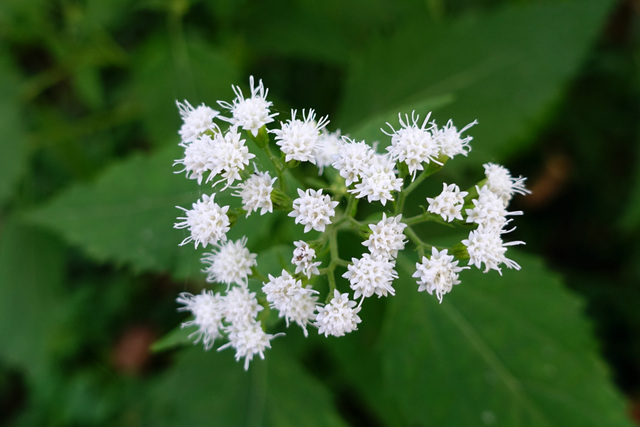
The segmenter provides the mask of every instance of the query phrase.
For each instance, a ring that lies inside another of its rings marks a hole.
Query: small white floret
[[[427,211],[441,216],[445,221],[450,222],[456,219],[463,220],[461,212],[464,204],[464,197],[468,195],[468,192],[459,190],[461,189],[455,184],[448,185],[443,182],[443,190],[437,197],[426,199],[429,204]]]
[[[392,132],[387,132],[383,129],[382,132],[391,137],[391,145],[386,149],[394,160],[405,163],[412,178],[415,179],[417,171],[425,170],[423,164],[428,164],[432,162],[439,164],[437,158],[440,153],[440,146],[434,138],[430,130],[434,125],[429,125],[428,122],[431,113],[427,114],[421,126],[419,124],[419,115],[413,110],[410,120],[407,114],[403,121],[402,114],[398,114],[400,126],[399,130],[395,130],[391,124],[387,123]]]
[[[335,208],[340,202],[332,201],[330,195],[322,195],[322,189],[317,190],[309,189],[303,192],[301,189],[297,189],[299,197],[293,201],[293,210],[287,215],[295,218],[295,224],[299,223],[305,226],[304,232],[306,233],[313,229],[324,233],[326,225],[331,224],[331,219],[335,214]]]
[[[272,103],[266,99],[269,90],[264,87],[262,80],[255,87],[253,76],[250,76],[250,88],[251,96],[245,99],[240,86],[232,86],[234,92],[236,97],[231,104],[225,101],[218,101],[219,105],[227,109],[232,113],[232,117],[224,120],[229,121],[232,125],[237,126],[251,133],[254,137],[257,136],[260,129],[267,124],[273,122],[278,113],[271,113],[270,110]]]
[[[309,244],[303,241],[297,241],[293,243],[296,247],[293,253],[291,263],[296,266],[295,274],[302,273],[309,279],[310,279],[312,275],[319,275],[318,265],[319,267],[322,262],[314,262],[316,255],[315,250],[309,246]]]
[[[246,285],[253,266],[257,265],[256,259],[257,255],[251,253],[246,247],[247,240],[244,236],[242,239],[235,241],[228,241],[218,246],[217,250],[205,254],[201,261],[207,266],[203,271],[208,274],[206,280],[211,283],[217,282],[229,285],[233,283]]]
[[[180,294],[176,301],[185,306],[178,308],[178,311],[190,311],[195,318],[182,324],[182,328],[195,326],[199,328],[188,337],[195,337],[194,344],[202,341],[205,350],[209,350],[213,345],[215,340],[221,336],[220,330],[223,326],[222,320],[224,312],[222,297],[218,294],[214,294],[212,291],[202,290],[201,294],[195,295],[185,292]]]
[[[275,141],[285,155],[285,161],[295,161],[316,163],[315,157],[317,153],[320,133],[329,121],[327,116],[321,117],[316,123],[315,116],[315,111],[311,108],[308,112],[302,111],[302,120],[296,119],[296,110],[292,110],[291,119],[285,123],[281,123],[281,129],[274,129],[270,131],[275,134]]]
[[[208,131],[213,130],[217,127],[213,121],[216,118],[221,118],[219,112],[205,105],[204,103],[199,106],[194,108],[186,99],[183,103],[176,101],[183,123],[179,131],[181,138],[181,144],[187,144],[192,142]]]
[[[191,234],[180,243],[181,246],[194,241],[196,250],[200,244],[203,248],[210,244],[215,244],[220,241],[226,241],[227,237],[226,234],[230,228],[230,222],[227,213],[229,206],[221,206],[214,202],[215,193],[210,196],[204,194],[201,199],[192,204],[192,209],[189,210],[181,207],[177,207],[185,212],[186,216],[176,218],[184,221],[174,224],[174,228],[179,229],[187,228]]]
[[[370,253],[375,257],[381,257],[390,259],[397,257],[398,251],[404,249],[406,239],[403,233],[407,225],[401,222],[402,215],[388,217],[383,212],[383,219],[376,224],[370,224],[369,227],[372,231],[367,240],[362,243],[367,247]]]
[[[236,187],[237,191],[233,196],[241,197],[243,209],[247,212],[247,217],[253,212],[260,209],[260,215],[273,212],[273,204],[271,198],[271,194],[273,190],[273,185],[278,177],[271,178],[268,171],[260,172],[255,167],[255,173],[251,175],[248,179]]]
[[[459,276],[459,272],[470,267],[459,267],[457,259],[455,262],[453,256],[448,254],[447,248],[439,252],[434,246],[430,258],[423,256],[421,262],[416,264],[416,271],[412,277],[417,278],[417,282],[419,286],[418,291],[426,291],[431,295],[435,294],[441,304],[443,296],[451,291],[453,286],[460,283]]]
[[[348,265],[348,271],[341,276],[350,281],[350,286],[354,291],[354,298],[357,299],[361,296],[367,298],[375,294],[379,297],[396,294],[391,282],[399,276],[394,269],[395,264],[390,259],[381,257],[379,258],[372,257],[370,253],[364,253],[360,259],[352,258],[352,263]]]
[[[322,334],[326,337],[330,335],[338,337],[342,336],[357,329],[357,325],[361,320],[357,313],[361,310],[355,301],[350,300],[347,293],[342,294],[336,289],[334,292],[334,296],[330,303],[322,307],[318,308],[318,312],[315,324],[318,328],[318,333]]]

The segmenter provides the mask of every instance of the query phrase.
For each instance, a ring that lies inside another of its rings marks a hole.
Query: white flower
[[[357,324],[361,322],[360,318],[357,314],[360,310],[355,301],[349,300],[347,293],[342,294],[336,289],[334,292],[334,297],[328,304],[323,307],[318,308],[318,312],[315,324],[318,328],[318,334],[324,334],[326,338],[330,335],[338,337],[342,336],[357,329]]]
[[[454,219],[463,220],[461,213],[464,203],[464,198],[469,193],[465,191],[461,192],[459,187],[455,184],[448,185],[443,182],[443,190],[437,197],[426,199],[429,204],[427,211],[441,216],[446,222],[452,222]]]
[[[350,286],[354,291],[354,298],[357,299],[362,295],[364,297],[369,297],[375,294],[379,297],[388,295],[388,293],[394,295],[395,291],[391,284],[398,276],[394,269],[394,263],[387,258],[377,258],[373,257],[368,253],[364,253],[361,259],[352,258],[352,264],[348,265],[348,271],[341,276],[350,281]]]
[[[401,127],[396,131],[391,124],[387,123],[393,132],[389,133],[381,129],[383,133],[391,137],[391,145],[386,148],[392,159],[405,163],[414,180],[417,172],[424,170],[423,163],[429,164],[431,162],[442,164],[436,160],[441,150],[439,145],[433,137],[430,130],[433,125],[427,127],[429,118],[431,113],[427,114],[422,124],[418,125],[419,117],[414,110],[410,120],[407,114],[404,121],[400,113],[398,116]]]
[[[212,291],[208,291],[202,290],[201,294],[195,295],[185,292],[180,294],[176,301],[185,306],[178,308],[178,311],[189,311],[193,314],[194,319],[183,323],[182,327],[198,326],[198,330],[191,334],[189,337],[195,336],[194,344],[196,344],[201,340],[206,351],[212,347],[215,340],[221,336],[220,330],[223,326],[222,322],[223,316],[223,304],[222,297],[218,294],[214,295]]]
[[[242,198],[243,209],[247,212],[247,217],[254,211],[261,210],[260,215],[273,212],[273,206],[271,198],[271,194],[273,190],[273,185],[277,178],[271,178],[268,172],[259,172],[254,164],[255,172],[246,181],[238,185],[238,190],[234,195]]]
[[[297,160],[301,162],[306,161],[316,164],[315,156],[317,151],[320,132],[328,122],[327,116],[321,117],[317,123],[315,120],[315,113],[312,108],[306,114],[303,109],[302,114],[303,120],[296,119],[296,110],[292,110],[291,119],[285,123],[281,123],[281,129],[276,129],[269,131],[276,135],[275,139],[277,144],[285,155],[285,161]]]
[[[219,116],[219,112],[203,104],[195,108],[191,106],[189,102],[185,100],[183,103],[176,101],[183,123],[179,132],[183,144],[190,143],[194,141],[208,130],[212,130],[217,127],[212,121]]]
[[[328,132],[324,129],[319,138],[317,146],[317,152],[315,156],[316,164],[319,170],[319,174],[322,174],[324,167],[330,166],[338,159],[340,150],[344,143],[339,130],[335,132]]]
[[[525,184],[526,178],[521,176],[517,178],[512,177],[510,171],[503,166],[492,163],[487,163],[483,165],[485,170],[486,182],[487,187],[493,192],[500,197],[505,206],[507,206],[514,194],[530,194],[531,192],[525,188]]]
[[[236,97],[231,104],[225,101],[218,101],[219,105],[231,111],[233,117],[227,120],[232,124],[252,133],[254,137],[258,134],[260,128],[273,121],[277,113],[270,113],[271,102],[267,101],[268,89],[265,89],[262,80],[259,81],[258,86],[254,86],[254,77],[250,76],[250,85],[251,97],[245,99],[240,87],[231,85]]]
[[[322,263],[320,262],[313,262],[316,256],[314,249],[309,246],[305,241],[297,241],[293,243],[296,247],[293,253],[293,257],[291,263],[296,266],[295,274],[302,273],[309,279],[310,279],[312,275],[320,275],[319,271],[317,267]]]
[[[356,184],[354,189],[349,189],[348,191],[355,194],[357,198],[362,198],[367,197],[368,202],[379,201],[385,206],[387,201],[394,200],[392,193],[402,190],[403,180],[396,176],[395,164],[391,158],[387,155],[376,154],[373,158],[369,167],[364,170],[361,182]]]
[[[237,327],[253,322],[258,314],[263,308],[257,301],[255,292],[250,292],[248,288],[243,286],[234,286],[229,289],[223,298],[224,304],[224,317],[226,321]]]
[[[247,323],[239,325],[233,325],[227,328],[229,342],[219,348],[218,352],[229,347],[233,347],[236,351],[235,356],[236,362],[244,357],[244,371],[248,370],[250,362],[257,353],[264,361],[264,350],[271,348],[270,340],[284,334],[268,334],[262,329],[261,322],[253,320]]]
[[[269,281],[263,285],[263,290],[271,307],[279,310],[279,317],[285,317],[286,323],[288,328],[290,321],[295,321],[303,330],[306,337],[308,334],[306,327],[309,322],[315,319],[316,302],[318,298],[315,294],[318,293],[309,286],[303,288],[301,280],[296,280],[292,275],[285,270],[282,270],[282,275],[277,277],[268,275]]]
[[[462,129],[459,132],[450,119],[445,126],[441,129],[434,127],[432,131],[433,138],[437,141],[441,153],[452,159],[455,155],[460,154],[466,156],[471,149],[469,143],[473,138],[469,136],[462,138],[460,135],[478,122],[476,121],[471,122]]]
[[[481,226],[477,229],[470,232],[468,239],[462,240],[462,244],[466,246],[470,258],[469,265],[473,265],[480,269],[482,264],[485,264],[484,274],[492,269],[497,271],[501,274],[500,264],[504,264],[509,268],[519,270],[520,266],[515,261],[508,259],[505,255],[508,246],[526,244],[521,241],[517,241],[505,243],[501,237],[501,231],[493,228],[487,229]]]
[[[248,148],[235,127],[231,127],[225,134],[218,133],[214,139],[214,157],[213,161],[214,167],[207,181],[211,180],[215,175],[222,174],[222,181],[226,180],[226,184],[223,190],[232,184],[235,180],[239,180],[240,176],[239,172],[243,170],[249,162],[255,155],[249,152]],[[213,184],[215,185],[220,181]]]
[[[458,267],[458,261],[454,261],[454,257],[448,254],[447,248],[439,252],[434,246],[430,258],[423,256],[421,263],[416,263],[416,272],[411,276],[419,279],[417,282],[419,286],[418,291],[426,291],[432,296],[434,291],[440,303],[442,302],[443,295],[451,291],[452,287],[460,283],[459,276],[459,272],[470,267]]]
[[[230,222],[227,213],[229,206],[222,207],[214,202],[215,193],[210,196],[204,194],[201,199],[192,204],[191,210],[176,206],[185,212],[187,216],[176,218],[183,221],[175,224],[173,228],[180,229],[188,228],[190,235],[179,244],[182,246],[194,240],[196,250],[200,244],[205,247],[209,244],[215,244],[219,241],[226,241],[227,237],[226,234],[230,227]]]
[[[218,250],[207,254],[202,258],[202,262],[209,265],[203,271],[208,274],[206,280],[211,283],[216,282],[223,283],[229,285],[234,283],[247,285],[248,275],[252,272],[252,267],[257,265],[256,259],[257,255],[252,253],[246,248],[247,238],[243,238],[234,242],[228,241],[218,246]]]
[[[383,219],[376,224],[370,224],[369,227],[372,231],[367,240],[363,242],[363,245],[368,248],[370,253],[375,257],[383,257],[389,259],[397,257],[398,251],[404,249],[406,240],[403,232],[407,225],[401,222],[402,215],[388,217],[383,212]]]
[[[478,194],[478,198],[472,200],[474,207],[471,209],[466,209],[467,217],[467,222],[473,222],[478,224],[486,229],[490,229],[501,230],[509,221],[506,216],[521,215],[523,211],[508,212],[502,200],[497,194],[493,192],[485,185],[481,188],[476,187]]]
[[[348,186],[355,182],[358,182],[364,173],[369,167],[373,160],[375,155],[375,150],[363,141],[356,142],[343,135],[344,144],[340,147],[337,158],[333,163],[333,167],[337,169],[342,177],[345,178],[345,185]]]
[[[331,219],[335,214],[335,208],[339,202],[332,201],[330,195],[322,195],[322,190],[307,189],[304,193],[301,189],[297,189],[299,197],[293,201],[293,211],[287,215],[295,218],[295,224],[299,223],[305,225],[304,233],[313,229],[324,233],[326,225],[331,224]]]
[[[203,134],[190,143],[185,145],[184,158],[175,161],[173,165],[180,164],[184,165],[184,169],[178,172],[186,172],[188,179],[196,179],[199,184],[201,184],[204,176],[207,172],[211,172],[215,167],[215,146],[214,141],[209,135]]]

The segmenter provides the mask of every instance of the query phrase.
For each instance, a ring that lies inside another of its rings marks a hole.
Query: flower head
[[[222,207],[214,202],[215,193],[210,196],[204,194],[201,199],[192,204],[192,209],[190,210],[180,207],[176,207],[186,212],[186,216],[176,218],[183,221],[175,224],[173,228],[180,229],[186,228],[190,231],[190,235],[179,244],[182,246],[194,240],[196,250],[200,244],[205,247],[209,244],[215,244],[219,241],[226,241],[227,237],[226,234],[230,227],[230,222],[227,213],[229,206]]]
[[[279,113],[271,113],[270,110],[272,103],[266,100],[269,91],[265,88],[261,79],[256,87],[253,76],[249,76],[251,97],[245,99],[240,86],[232,86],[234,92],[236,97],[231,104],[225,101],[218,101],[219,105],[227,109],[232,113],[232,117],[226,120],[230,122],[233,126],[237,126],[251,133],[255,137],[263,126],[274,121],[274,117]]]
[[[471,122],[459,131],[458,131],[450,119],[445,126],[440,129],[435,126],[432,130],[433,137],[437,142],[440,149],[440,153],[452,159],[456,155],[461,154],[466,156],[471,149],[469,143],[473,139],[471,136],[461,137],[461,134],[477,123],[477,121]]]
[[[502,199],[485,185],[481,188],[477,188],[478,198],[472,200],[474,207],[470,209],[466,209],[467,217],[467,222],[474,222],[487,229],[501,230],[509,221],[506,217],[516,215],[521,215],[522,211],[515,211],[511,212],[507,211]]]
[[[205,174],[212,171],[215,167],[215,147],[214,140],[208,134],[204,134],[189,143],[185,145],[184,158],[175,161],[173,165],[181,164],[185,167],[179,172],[186,172],[188,179],[193,179],[197,180],[198,184],[201,184]]]
[[[485,171],[485,175],[487,180],[486,184],[490,191],[498,195],[506,207],[514,195],[515,194],[530,194],[530,191],[526,189],[525,184],[526,178],[521,176],[517,178],[512,177],[510,171],[503,166],[492,163],[487,163],[483,165]]]
[[[375,294],[379,296],[395,295],[395,290],[391,285],[394,279],[399,277],[394,269],[394,263],[388,259],[380,257],[376,258],[367,252],[359,259],[353,258],[352,263],[348,267],[348,271],[343,274],[343,277],[349,280],[350,286],[354,291],[354,298],[365,297],[369,297]]]
[[[178,311],[190,311],[195,319],[183,323],[182,328],[186,327],[197,326],[198,329],[189,336],[195,336],[195,344],[202,340],[205,350],[209,350],[213,345],[214,341],[221,336],[220,330],[223,326],[222,322],[223,318],[223,301],[221,296],[210,291],[202,290],[201,294],[195,295],[185,292],[180,294],[176,301],[185,306],[178,308]]]
[[[443,190],[437,197],[426,199],[429,204],[427,211],[441,216],[446,222],[452,222],[454,219],[463,220],[461,213],[464,203],[464,197],[468,195],[468,192],[459,190],[461,189],[455,184],[448,185],[443,182]]]
[[[213,121],[215,118],[219,118],[219,112],[205,105],[204,103],[199,106],[194,108],[186,99],[183,103],[176,101],[183,123],[179,131],[181,138],[182,144],[187,144],[193,142],[208,130],[212,130],[217,127]]]
[[[330,195],[322,195],[322,190],[307,189],[304,193],[301,189],[297,189],[299,197],[293,201],[293,211],[287,215],[295,218],[295,224],[299,223],[305,226],[304,233],[313,229],[324,233],[326,225],[331,224],[331,219],[335,214],[335,208],[339,202],[332,201]]]
[[[379,201],[384,206],[388,200],[394,201],[392,193],[402,190],[403,180],[396,175],[395,164],[391,158],[387,155],[376,154],[373,158],[369,166],[363,171],[361,182],[357,183],[354,189],[349,189],[349,193],[355,193],[357,199],[367,197],[368,202]]]
[[[248,164],[250,159],[255,158],[254,154],[249,152],[248,148],[235,127],[231,127],[225,134],[218,133],[214,139],[213,170],[207,181],[211,180],[215,176],[220,174],[222,179],[214,184],[214,186],[219,182],[226,181],[225,189],[235,181],[240,179],[240,173]]]
[[[268,274],[269,281],[263,285],[263,291],[271,307],[279,311],[279,317],[285,317],[287,327],[290,321],[295,321],[303,330],[306,337],[308,334],[306,327],[309,322],[315,319],[316,304],[318,297],[314,295],[318,293],[309,286],[303,288],[301,280],[297,280],[289,273],[283,269],[281,276],[274,277]]]
[[[271,178],[268,171],[264,172],[259,172],[255,167],[255,173],[250,176],[246,181],[237,186],[237,191],[233,196],[241,197],[243,209],[247,212],[247,217],[254,211],[260,210],[260,215],[273,212],[273,204],[271,198],[271,194],[273,190],[273,185],[278,177]]]
[[[270,131],[276,135],[275,139],[277,144],[285,155],[285,161],[289,161],[294,160],[302,162],[306,161],[316,164],[315,156],[317,152],[320,135],[321,130],[325,127],[328,122],[327,116],[321,117],[317,123],[315,120],[315,111],[311,108],[308,112],[302,111],[302,120],[296,119],[296,110],[292,110],[291,119],[285,123],[281,123],[281,129],[275,129]]]
[[[335,132],[328,132],[324,129],[319,137],[317,145],[317,151],[315,156],[316,164],[319,170],[319,174],[322,174],[324,167],[331,166],[338,158],[340,150],[344,143],[339,130]]]
[[[454,261],[454,257],[448,254],[447,248],[439,252],[434,246],[430,258],[423,256],[421,263],[416,263],[416,272],[411,276],[419,279],[417,282],[419,286],[418,291],[426,291],[431,295],[435,294],[440,302],[442,302],[443,295],[451,291],[452,287],[460,283],[459,276],[459,272],[470,267],[458,267],[458,261]]]
[[[297,241],[293,243],[296,247],[293,253],[293,257],[291,263],[296,266],[295,274],[300,273],[304,274],[309,280],[312,275],[319,275],[320,273],[318,267],[322,262],[314,262],[315,256],[316,258],[315,250],[309,246],[309,244],[303,241]]]
[[[236,362],[245,357],[244,370],[248,370],[250,363],[255,355],[259,355],[264,361],[264,350],[271,348],[270,341],[274,338],[283,334],[267,334],[262,328],[261,322],[253,320],[249,322],[239,325],[232,325],[227,328],[229,342],[218,349],[220,351],[226,348],[231,347],[236,350],[235,356]]]
[[[263,308],[257,301],[255,292],[250,292],[246,286],[232,286],[223,298],[224,304],[224,319],[232,325],[237,327],[254,322],[258,314]]]
[[[202,262],[209,265],[203,270],[207,275],[207,281],[212,283],[217,282],[229,285],[234,283],[247,285],[248,275],[252,272],[252,267],[257,265],[256,260],[257,255],[252,253],[246,248],[247,238],[243,237],[242,239],[235,241],[228,241],[218,246],[218,250],[207,254],[202,258]]]
[[[369,227],[372,231],[367,240],[362,243],[366,246],[374,257],[382,257],[388,259],[396,258],[399,250],[403,250],[406,242],[403,232],[407,225],[401,222],[402,215],[388,217],[383,212],[383,219],[376,224],[370,224]]]
[[[337,158],[332,163],[333,167],[337,169],[342,177],[345,178],[345,185],[349,186],[353,183],[359,181],[369,167],[375,156],[375,150],[363,141],[357,142],[343,135],[344,144],[340,147]]]
[[[349,298],[347,293],[342,294],[336,289],[334,292],[334,296],[330,303],[322,307],[318,308],[318,312],[315,324],[318,328],[318,333],[322,334],[326,337],[330,335],[338,337],[342,336],[357,329],[357,324],[361,322],[360,317],[356,314],[360,311],[360,307],[356,307],[357,303]]]
[[[410,120],[408,115],[405,115],[404,121],[400,113],[398,116],[401,127],[396,131],[388,122],[387,124],[392,130],[391,134],[383,130],[386,135],[391,136],[391,144],[387,149],[390,155],[393,159],[406,164],[411,175],[414,180],[417,172],[424,170],[423,163],[429,164],[431,161],[440,164],[437,160],[440,150],[439,145],[433,137],[430,130],[433,125],[427,126],[431,113],[427,114],[422,124],[418,125],[419,117],[414,110]]]
[[[471,231],[467,239],[460,242],[467,247],[467,251],[469,255],[469,265],[473,265],[479,269],[483,263],[485,266],[484,274],[490,270],[496,270],[501,274],[500,264],[504,264],[509,268],[519,270],[520,266],[514,261],[507,258],[505,254],[507,250],[508,246],[523,244],[525,243],[521,241],[517,241],[505,243],[502,239],[500,230],[480,226],[477,230]]]

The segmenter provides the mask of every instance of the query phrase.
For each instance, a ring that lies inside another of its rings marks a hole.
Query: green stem
[[[410,183],[406,188],[402,190],[398,196],[397,202],[395,206],[395,215],[398,215],[402,213],[404,208],[404,204],[407,196],[414,190],[428,177],[442,168],[447,159],[446,157],[444,158],[439,158],[438,161],[443,164],[438,164],[434,162],[430,163],[420,174],[417,178]]]

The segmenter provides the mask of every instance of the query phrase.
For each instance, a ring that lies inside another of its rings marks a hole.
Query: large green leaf
[[[148,425],[164,426],[183,425],[195,426],[226,425],[321,426],[338,426],[345,425],[333,406],[330,393],[282,349],[287,344],[280,338],[272,342],[273,348],[266,351],[266,361],[254,359],[248,372],[244,372],[242,364],[235,361],[231,350],[205,352],[201,346],[182,352],[178,360],[159,382],[149,401]]]
[[[188,100],[194,107],[203,102],[215,109],[221,108],[215,102],[219,99],[231,101],[234,96],[230,84],[246,84],[247,80],[238,81],[237,72],[229,60],[211,44],[194,37],[183,39],[181,34],[171,33],[169,37],[159,36],[149,39],[135,56],[134,71],[132,88],[142,107],[143,122],[154,144],[162,144],[168,141],[168,136],[174,135],[177,141],[180,118],[175,101]]]
[[[612,387],[608,372],[598,355],[598,350],[583,315],[583,307],[579,300],[564,289],[560,280],[532,256],[517,256],[523,271],[506,270],[501,278],[494,273],[483,274],[477,270],[465,272],[459,285],[438,304],[437,299],[426,294],[416,294],[416,284],[409,278],[415,269],[413,261],[404,256],[399,257],[399,272],[404,279],[397,286],[397,295],[389,301],[390,306],[378,346],[384,388],[410,424],[447,426],[474,425],[553,425],[608,426],[629,425],[623,403]]]
[[[203,192],[213,192],[208,185],[198,186],[195,181],[186,179],[183,174],[172,173],[178,168],[172,166],[173,160],[182,156],[182,147],[172,146],[163,149],[150,156],[137,155],[108,169],[95,182],[76,185],[45,206],[29,214],[29,218],[39,224],[44,225],[59,233],[72,243],[79,246],[97,261],[131,265],[137,271],[171,272],[177,279],[192,276],[203,278],[199,258],[203,250],[195,251],[193,245],[179,246],[180,241],[186,236],[185,232],[172,228],[177,218],[184,213],[175,206],[190,208]],[[230,240],[247,236],[250,249],[264,242],[264,238],[269,232],[276,215],[242,217],[228,234]],[[230,196],[231,189],[216,198],[217,202],[226,204],[239,203],[238,198]],[[252,152],[256,150],[250,143]]]
[[[349,73],[339,121],[343,130],[374,115],[407,110],[407,105],[418,104],[425,99],[447,95],[454,96],[454,102],[436,110],[435,118],[442,126],[450,117],[460,127],[476,119],[480,122],[470,133],[474,138],[474,155],[470,160],[479,163],[491,159],[502,158],[516,151],[523,141],[531,139],[533,128],[540,123],[579,66],[598,31],[612,2],[601,0],[573,1],[520,4],[500,9],[463,22],[426,23],[423,19],[415,19],[391,37],[373,43],[353,60]]]
[[[0,311],[4,320],[0,323],[0,340],[5,344],[0,347],[0,358],[5,362],[25,370],[32,376],[38,376],[49,367],[51,353],[56,345],[56,334],[59,317],[60,289],[64,272],[64,254],[60,241],[52,236],[20,223],[14,219],[4,221],[0,237]]]
[[[110,168],[93,183],[75,185],[45,206],[30,214],[29,218],[58,232],[70,242],[81,247],[96,260],[132,265],[136,270],[165,271],[183,271],[185,265],[194,271],[200,268],[195,258],[196,252],[191,248],[179,248],[182,234],[172,228],[180,212],[175,206],[189,206],[199,197],[195,183],[173,173],[172,160],[181,156],[179,147],[169,147],[151,156],[138,155]]]
[[[11,195],[18,180],[27,170],[28,153],[26,135],[24,127],[24,117],[19,98],[19,80],[17,74],[4,51],[0,49],[0,128],[2,132],[2,143],[0,143],[0,206],[2,206]]]

